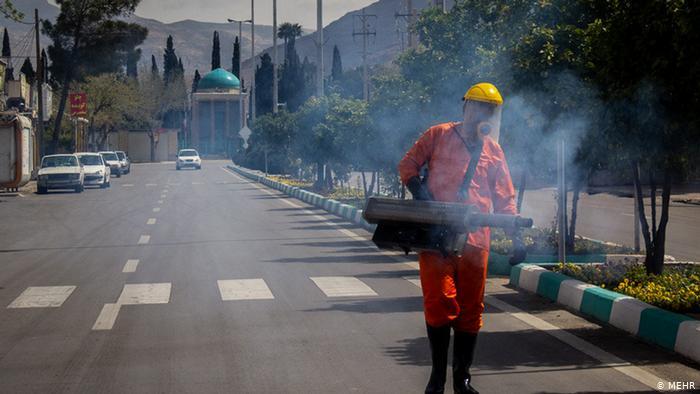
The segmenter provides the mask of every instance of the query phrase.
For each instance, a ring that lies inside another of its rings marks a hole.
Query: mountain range
[[[142,53],[140,68],[150,68],[150,55],[155,55],[160,68],[167,35],[173,36],[176,53],[182,60],[189,79],[197,68],[202,75],[211,69],[210,64],[213,32],[218,30],[221,40],[222,64],[230,69],[234,37],[238,34],[236,24],[204,22],[189,20],[167,23],[132,15],[126,19],[144,26],[150,31],[148,37],[141,47]],[[404,0],[380,0],[365,8],[368,35],[367,60],[370,65],[389,62],[407,45],[405,18],[396,14],[407,14]],[[326,65],[326,74],[330,72],[333,46],[338,45],[345,69],[353,68],[362,64],[363,36],[356,34],[363,31],[361,19],[362,10],[355,10],[324,27],[324,61]],[[18,68],[26,56],[33,57],[33,25],[1,19],[0,26],[9,30],[13,54],[13,65]],[[25,22],[33,21],[34,8],[38,9],[41,19],[54,20],[59,13],[59,8],[45,0],[23,0],[15,2],[16,7],[25,14]],[[305,29],[304,35],[296,40],[296,49],[301,59],[307,56],[315,64],[316,52],[316,35]],[[255,25],[256,53],[272,51],[272,27],[267,25]],[[250,77],[250,26],[244,26],[242,36],[242,52],[244,57],[243,78]],[[425,7],[429,1],[414,1],[414,7],[419,10]],[[283,47],[279,39],[278,54],[281,63],[284,55]],[[51,43],[46,37],[42,37],[42,46],[47,46]],[[278,20],[284,22],[284,15],[279,15]]]

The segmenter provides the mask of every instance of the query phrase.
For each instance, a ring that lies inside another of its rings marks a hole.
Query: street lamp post
[[[277,114],[278,110],[278,80],[277,76],[278,72],[277,65],[277,32],[277,0],[273,0],[273,113]]]
[[[256,75],[255,77],[256,70],[255,47],[255,15],[254,8],[255,0],[251,0],[251,51],[252,69],[250,90],[251,110],[251,120],[254,122],[256,118]]]
[[[246,125],[246,119],[244,111],[243,99],[243,95],[242,93],[243,89],[242,82],[242,43],[242,23],[252,23],[252,20],[242,20],[228,19],[228,23],[238,23],[239,27],[239,58],[238,60],[239,64],[239,75],[237,76],[239,79],[239,107],[240,125],[242,130]]]

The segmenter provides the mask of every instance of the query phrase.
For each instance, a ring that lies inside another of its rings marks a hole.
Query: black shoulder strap
[[[455,128],[455,132],[463,142],[470,155],[470,159],[464,179],[458,193],[458,201],[464,201],[468,199],[468,193],[472,179],[473,179],[477,165],[483,149],[483,141],[478,140],[477,143],[470,147],[459,132]]]

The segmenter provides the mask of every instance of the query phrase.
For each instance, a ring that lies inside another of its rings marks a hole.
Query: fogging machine
[[[400,200],[388,198],[373,198],[369,199],[362,216],[367,222],[377,225],[372,240],[380,249],[399,249],[407,254],[411,251],[438,251],[444,256],[461,254],[467,240],[468,233],[473,232],[480,227],[495,227],[513,231],[533,227],[533,220],[515,215],[497,214],[487,214],[480,211],[477,206],[455,203],[415,200]]]

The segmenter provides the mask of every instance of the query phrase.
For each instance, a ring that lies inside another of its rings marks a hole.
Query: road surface
[[[81,194],[61,193],[0,198],[0,393],[58,392],[143,393],[164,392],[203,393],[421,393],[430,371],[417,268],[412,261],[380,253],[367,241],[369,234],[339,219],[224,170],[225,162],[205,162],[202,171],[175,171],[173,163],[133,165],[132,174],[114,180],[110,190],[90,189]],[[700,385],[700,374],[695,365],[661,349],[639,343],[617,330],[596,325],[535,296],[520,293],[504,285],[507,280],[496,277],[488,282],[488,303],[473,373],[481,393],[652,392],[658,383],[682,381]]]

